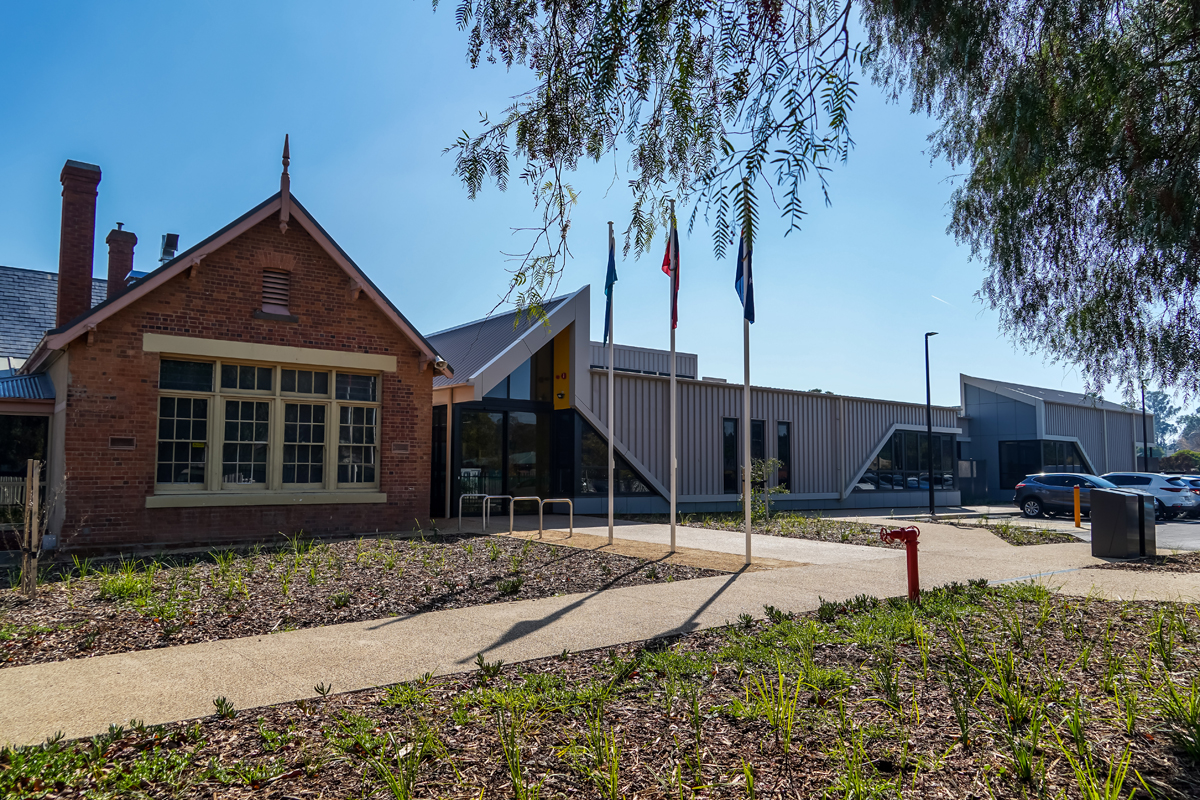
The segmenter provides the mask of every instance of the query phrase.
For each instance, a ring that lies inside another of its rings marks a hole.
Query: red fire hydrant
[[[904,542],[906,546],[907,561],[908,595],[910,602],[918,602],[920,589],[918,566],[918,544],[919,530],[915,525],[890,531],[881,526],[880,532],[881,540],[885,542],[900,541]]]

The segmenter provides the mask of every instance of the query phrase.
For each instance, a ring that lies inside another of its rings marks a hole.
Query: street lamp
[[[1150,445],[1147,422],[1147,414],[1145,400],[1145,395],[1144,382],[1139,374],[1140,389],[1141,393],[1141,411],[1143,435],[1143,472],[1149,472],[1148,463],[1150,452]]]
[[[938,335],[938,332],[927,332],[924,336],[926,384],[927,396],[926,400],[928,465],[929,469],[928,479],[929,495],[929,511],[931,518],[935,517],[935,495],[933,475],[933,465],[934,461],[933,453],[931,400],[930,379],[929,352],[929,337]]]

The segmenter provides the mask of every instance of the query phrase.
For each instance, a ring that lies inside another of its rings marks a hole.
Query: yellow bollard
[[[1074,485],[1074,522],[1076,528],[1081,528],[1081,489],[1079,485]]]

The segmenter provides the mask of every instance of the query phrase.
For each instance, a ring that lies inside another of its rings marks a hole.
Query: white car
[[[1172,519],[1179,515],[1196,516],[1200,511],[1200,496],[1193,492],[1193,486],[1179,477],[1150,473],[1128,472],[1115,472],[1101,476],[1112,483],[1123,488],[1141,489],[1155,495],[1159,512],[1163,519]]]
[[[1189,475],[1174,476],[1179,477],[1182,481],[1192,487],[1191,491],[1195,495],[1200,495],[1200,476]],[[1195,518],[1200,517],[1200,505],[1198,505],[1196,510],[1186,515],[1190,518]],[[1197,497],[1198,501],[1200,501],[1200,497]]]

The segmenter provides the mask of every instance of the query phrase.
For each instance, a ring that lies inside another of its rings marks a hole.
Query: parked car
[[[1090,489],[1095,488],[1119,488],[1114,484],[1097,476],[1081,473],[1042,473],[1026,476],[1015,488],[1014,503],[1026,517],[1035,518],[1058,513],[1074,513],[1074,486],[1080,486],[1080,500],[1081,514],[1090,514]]]
[[[1181,514],[1192,516],[1200,511],[1200,498],[1190,490],[1194,488],[1178,477],[1151,473],[1125,472],[1114,472],[1102,476],[1107,480],[1122,488],[1147,491],[1156,497],[1162,518],[1169,520]]]
[[[1183,482],[1191,487],[1191,492],[1195,495],[1200,496],[1200,476],[1190,475],[1175,476],[1179,477]],[[1198,505],[1196,510],[1188,513],[1186,517],[1194,519],[1200,517],[1200,505]]]

